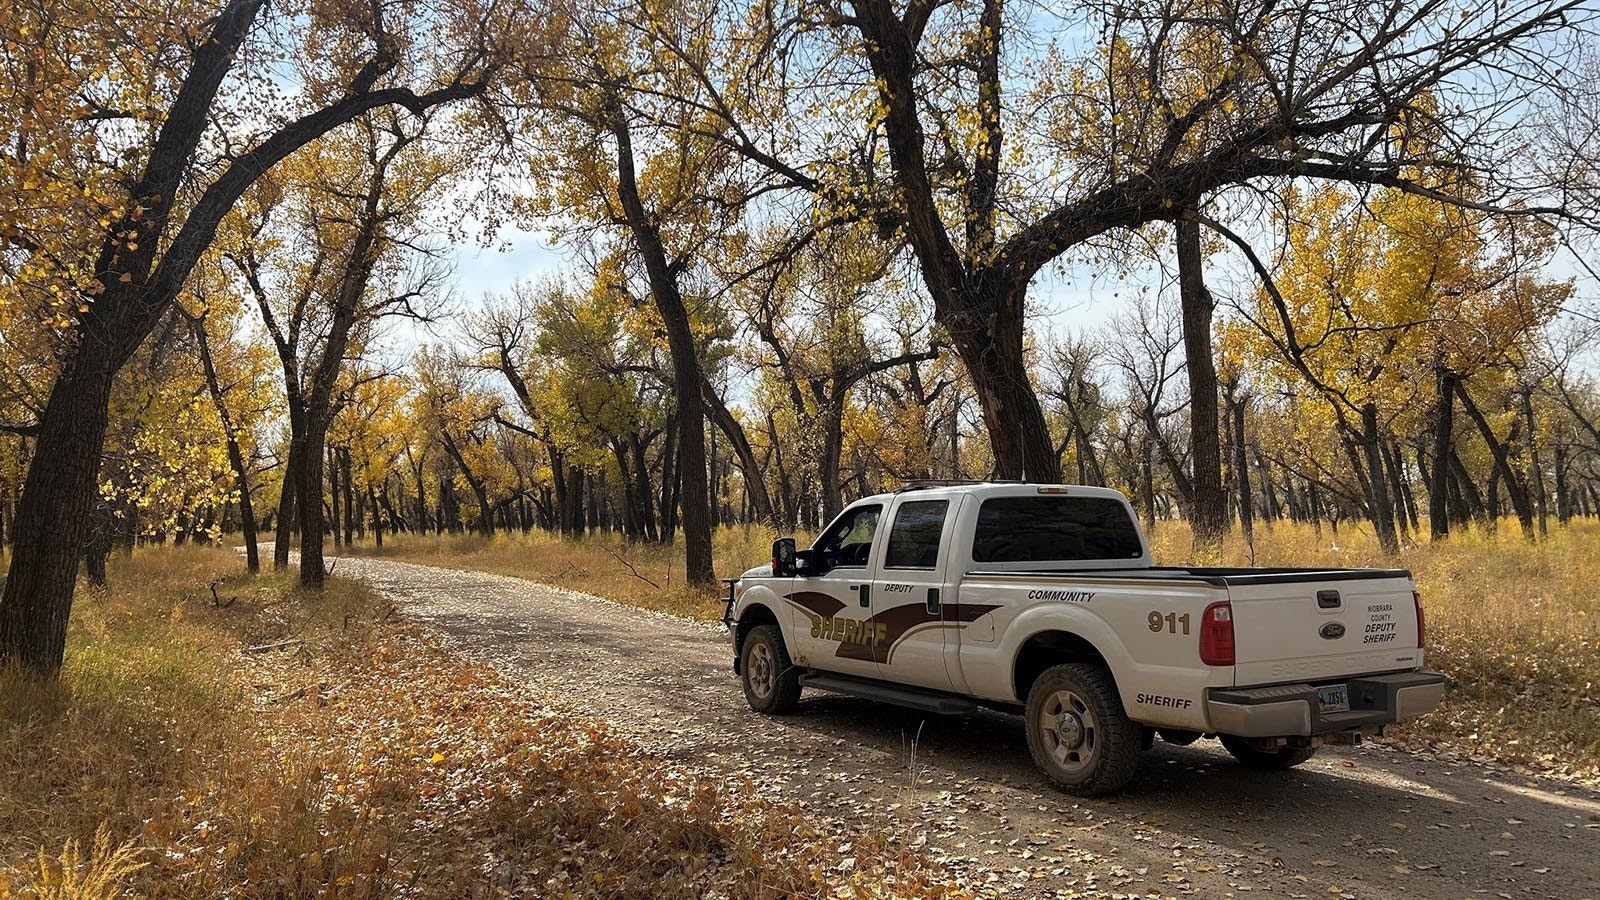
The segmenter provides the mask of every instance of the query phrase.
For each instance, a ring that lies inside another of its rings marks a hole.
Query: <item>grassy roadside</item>
[[[324,596],[306,596],[281,576],[245,577],[234,554],[210,548],[146,550],[114,569],[108,595],[82,598],[73,618],[68,662],[59,682],[47,685],[12,672],[0,679],[0,898],[154,898],[621,897],[963,896],[921,858],[891,846],[880,836],[831,834],[799,813],[647,756],[597,722],[528,697],[522,687],[442,650],[420,629],[395,620],[379,597],[337,578]],[[848,867],[836,851],[846,841],[853,845]],[[216,606],[207,585],[215,580],[224,606]]]
[[[389,535],[380,549],[368,541],[357,542],[354,552],[366,556],[512,576],[586,592],[645,608],[708,620],[719,618],[724,606],[718,598],[686,587],[681,545],[630,544],[616,535],[597,535],[575,540],[540,531],[485,537],[477,534]],[[714,532],[714,554],[720,577],[730,577],[769,560],[771,544],[778,534],[767,526],[722,527]]]
[[[1465,532],[1438,546],[1424,544],[1404,550],[1397,563],[1413,570],[1428,612],[1429,662],[1453,678],[1445,709],[1392,733],[1399,742],[1588,778],[1600,776],[1600,523],[1583,521],[1553,532],[1534,547],[1524,543],[1514,522],[1507,521],[1494,535]],[[721,615],[720,601],[684,589],[681,555],[672,547],[630,546],[610,535],[572,540],[537,533],[496,536],[392,536],[381,549],[358,544],[359,554],[516,576],[580,590],[644,607],[709,619]],[[1371,534],[1359,528],[1313,530],[1310,526],[1278,523],[1270,530],[1258,526],[1253,547],[1234,534],[1224,548],[1224,563],[1265,565],[1394,566],[1397,561],[1383,556]],[[773,531],[758,526],[719,529],[714,551],[721,573],[735,573],[767,559]],[[1179,565],[1188,558],[1190,537],[1186,524],[1163,522],[1151,538],[1157,562]]]

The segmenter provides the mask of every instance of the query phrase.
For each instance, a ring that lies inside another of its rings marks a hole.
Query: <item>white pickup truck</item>
[[[1304,762],[1323,743],[1352,743],[1392,722],[1426,714],[1442,701],[1444,678],[1423,668],[1424,619],[1421,603],[1408,571],[1394,569],[1178,568],[1153,566],[1147,543],[1127,500],[1112,489],[1060,485],[922,483],[853,502],[803,551],[788,537],[774,542],[772,564],[751,569],[731,585],[727,615],[744,692],[752,709],[769,715],[792,711],[806,686],[955,715],[985,706],[1022,713],[1035,763],[1062,789],[1083,795],[1119,791],[1134,775],[1138,753],[1156,738],[1183,745],[1213,735],[1243,764],[1280,769]]]

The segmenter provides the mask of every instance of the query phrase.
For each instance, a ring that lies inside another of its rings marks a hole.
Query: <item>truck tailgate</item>
[[[1242,686],[1313,681],[1415,668],[1422,664],[1414,588],[1410,578],[1389,577],[1318,579],[1305,575],[1282,579],[1240,579],[1249,583],[1229,583],[1236,651],[1235,685]]]

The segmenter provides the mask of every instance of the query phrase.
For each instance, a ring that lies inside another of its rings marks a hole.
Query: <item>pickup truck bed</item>
[[[1179,567],[1154,566],[1140,569],[1116,568],[1034,568],[1000,571],[975,570],[971,575],[986,577],[1029,577],[1041,575],[1086,576],[1122,578],[1167,579],[1181,578],[1220,586],[1239,585],[1284,584],[1381,578],[1410,578],[1412,573],[1404,569],[1289,567]]]

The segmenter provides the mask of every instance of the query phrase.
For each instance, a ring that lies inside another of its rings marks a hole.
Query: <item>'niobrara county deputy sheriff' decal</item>
[[[999,606],[968,603],[946,604],[937,612],[931,612],[921,603],[904,604],[883,610],[864,620],[837,616],[847,604],[828,594],[810,591],[800,591],[785,596],[811,620],[811,637],[840,642],[834,654],[839,658],[888,663],[898,642],[912,632],[926,628],[962,628]]]

